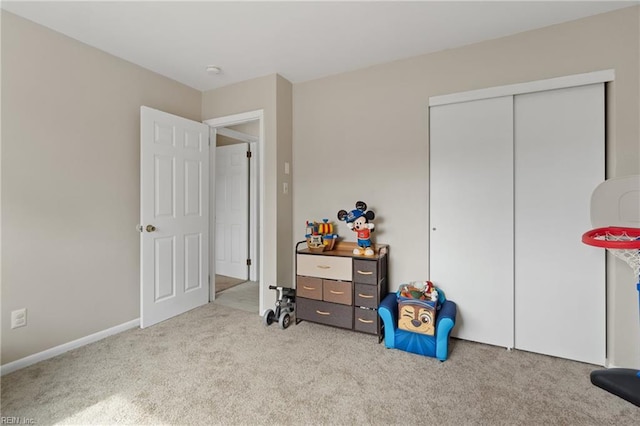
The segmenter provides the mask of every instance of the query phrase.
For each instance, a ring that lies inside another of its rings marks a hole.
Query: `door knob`
[[[148,232],[152,232],[156,231],[156,227],[152,225],[147,225],[146,227],[146,231]]]

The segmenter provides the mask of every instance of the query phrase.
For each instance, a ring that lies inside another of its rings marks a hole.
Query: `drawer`
[[[297,276],[296,281],[296,296],[303,297],[318,300],[322,300],[323,291],[322,288],[322,279],[318,278],[309,277],[301,276]]]
[[[347,257],[331,256],[313,255],[297,254],[297,275],[347,281],[352,281],[352,259]]]
[[[377,309],[380,300],[378,295],[379,287],[366,284],[356,283],[355,282],[354,303],[355,306],[360,306],[370,308]]]
[[[306,320],[318,323],[349,329],[353,329],[353,307],[344,305],[325,302],[302,298],[296,298],[296,319]]]
[[[363,260],[355,259],[353,267],[354,268],[353,275],[353,281],[355,282],[367,284],[376,285],[378,280],[377,266],[378,262],[374,261]]]
[[[352,282],[341,281],[323,280],[323,300],[330,302],[342,304],[347,305],[352,305]]]
[[[365,309],[356,307],[354,310],[354,329],[363,332],[373,334],[378,334],[378,326],[379,322],[378,315],[378,311],[374,309]]]

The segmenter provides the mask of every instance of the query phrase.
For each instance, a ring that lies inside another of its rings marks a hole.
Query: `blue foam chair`
[[[398,306],[396,297],[396,293],[389,293],[382,301],[378,309],[378,313],[384,324],[384,340],[386,348],[393,348],[417,354],[436,358],[444,362],[448,357],[448,347],[450,331],[454,328],[457,311],[457,307],[454,302],[446,299],[442,293],[440,300],[441,306],[438,312],[436,320],[435,333],[433,336],[406,331],[398,328]]]

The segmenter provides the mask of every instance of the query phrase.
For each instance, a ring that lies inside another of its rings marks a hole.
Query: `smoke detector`
[[[206,67],[206,72],[211,75],[216,75],[221,73],[221,68],[217,66],[213,65],[210,65]]]

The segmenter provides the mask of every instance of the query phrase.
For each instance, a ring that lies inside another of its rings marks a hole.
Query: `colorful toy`
[[[356,209],[349,212],[345,210],[340,210],[337,215],[338,219],[346,222],[348,227],[352,230],[357,233],[357,243],[359,247],[353,250],[353,254],[369,256],[374,255],[374,249],[373,249],[370,237],[375,228],[374,224],[369,222],[375,218],[375,214],[372,210],[367,211],[367,207],[366,203],[362,201],[358,201],[355,205]]]
[[[306,232],[305,237],[307,241],[307,245],[311,251],[317,251],[332,250],[337,239],[338,235],[333,233],[333,224],[327,219],[322,219],[322,223],[307,221],[306,224]]]
[[[434,335],[439,296],[438,291],[431,281],[426,281],[400,285],[397,295],[398,309],[398,328],[420,334]]]
[[[428,300],[434,302],[438,302],[438,291],[431,281],[425,281],[421,283],[406,284],[402,285],[400,289],[400,296],[406,298],[421,300]]]

